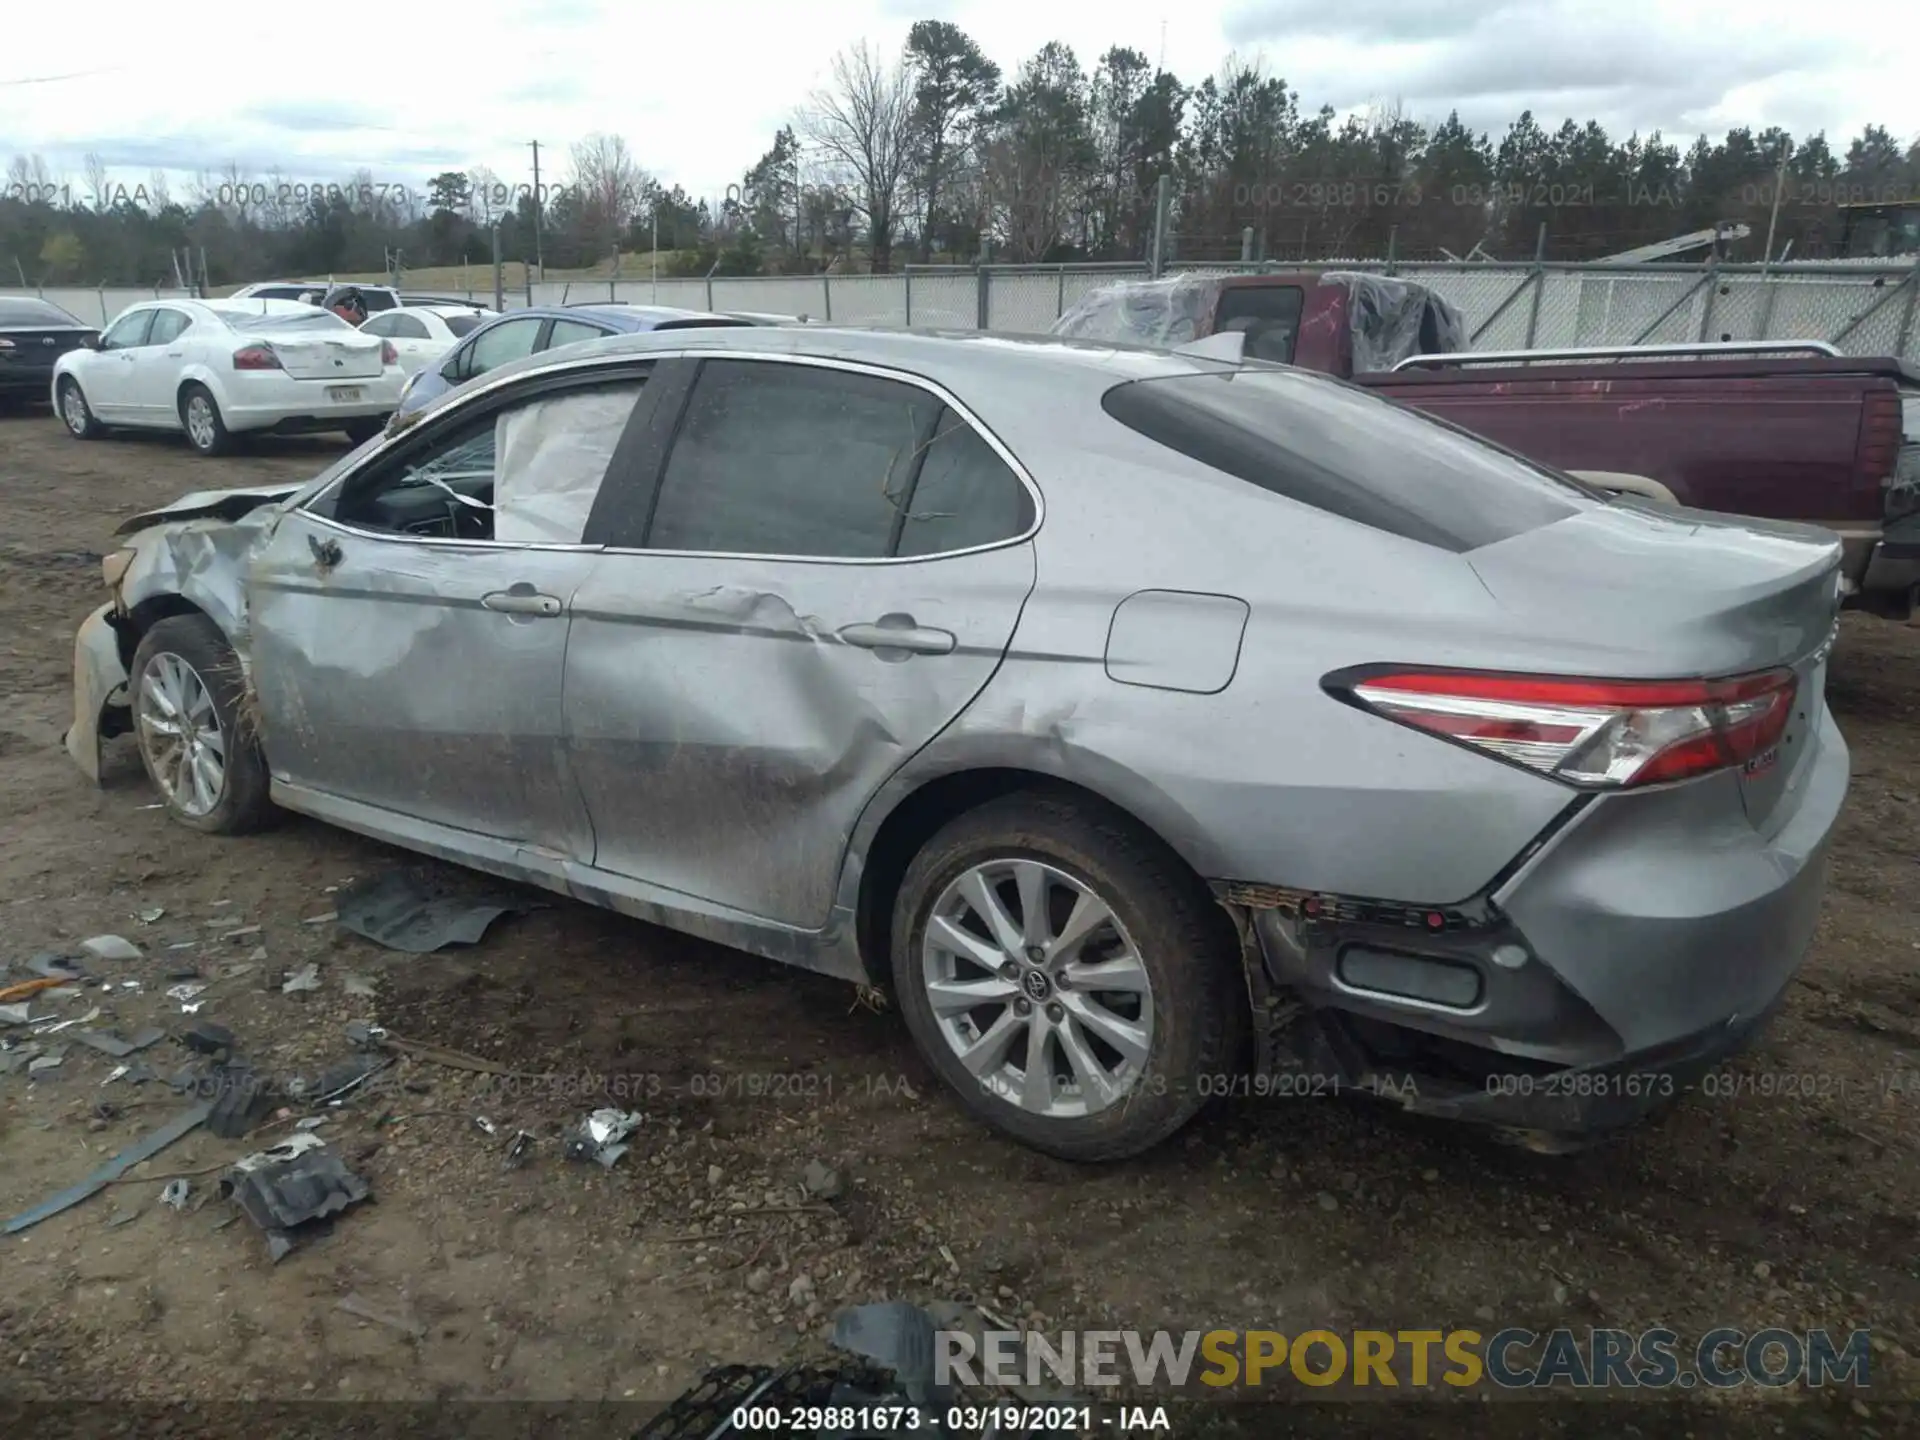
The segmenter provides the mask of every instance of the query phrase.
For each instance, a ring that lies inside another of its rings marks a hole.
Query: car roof
[[[1076,393],[1094,396],[1122,382],[1194,374],[1216,374],[1242,368],[1227,361],[1140,346],[969,331],[816,325],[777,327],[738,325],[619,334],[521,357],[488,371],[483,383],[471,382],[435,398],[427,408],[436,409],[469,393],[543,371],[643,358],[654,353],[714,351],[738,355],[794,356],[869,365],[921,377],[965,396],[992,390],[1023,405],[1042,395],[1051,406],[1056,395],[1049,383],[1076,381]]]

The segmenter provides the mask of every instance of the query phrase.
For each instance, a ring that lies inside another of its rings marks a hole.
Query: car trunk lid
[[[86,328],[64,327],[0,329],[0,340],[11,342],[10,346],[0,346],[0,363],[50,364],[69,351],[83,347],[94,331]]]
[[[1747,815],[1766,834],[1787,818],[1781,808],[1814,747],[1823,700],[1827,654],[1835,634],[1839,607],[1841,546],[1838,537],[1812,527],[1718,516],[1627,501],[1591,509],[1475,551],[1466,558],[1498,603],[1566,636],[1570,649],[1603,651],[1613,658],[1609,679],[1727,678],[1778,668],[1792,668],[1797,682],[1789,723],[1778,745],[1742,768],[1740,784]]]
[[[373,378],[382,374],[381,341],[376,337],[343,334],[337,338],[268,333],[259,337],[271,344],[286,373],[295,379],[338,381]]]

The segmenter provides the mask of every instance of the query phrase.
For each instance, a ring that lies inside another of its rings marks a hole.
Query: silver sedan
[[[128,522],[106,569],[112,595],[79,632],[71,753],[96,778],[102,737],[130,731],[172,815],[200,831],[245,831],[286,809],[892,993],[913,1037],[970,1110],[1025,1143],[1081,1160],[1134,1154],[1176,1131],[1210,1096],[1361,1093],[1560,1146],[1634,1119],[1755,1032],[1808,948],[1849,759],[1822,697],[1836,615],[1839,544],[1824,532],[1608,502],[1570,480],[1337,382],[1269,364],[1068,343],[795,326],[629,335],[504,366],[297,489],[205,493]]]

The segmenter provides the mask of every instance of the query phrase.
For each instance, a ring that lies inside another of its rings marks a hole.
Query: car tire
[[[1116,1160],[1148,1150],[1187,1124],[1215,1088],[1207,1082],[1244,1064],[1249,1032],[1247,996],[1232,925],[1202,884],[1164,844],[1120,813],[1087,796],[1025,790],[989,803],[949,821],[914,857],[903,878],[891,926],[891,975],[906,1024],[925,1056],[973,1114],[1022,1143],[1061,1158],[1086,1162]],[[1007,947],[982,940],[995,931],[972,899],[984,889],[998,898],[1020,957],[1006,970]],[[1088,898],[1108,917],[1076,940],[1069,919]],[[1045,929],[1027,926],[1023,898],[1032,894]],[[973,1069],[961,1054],[1001,1033],[1000,1053],[973,1049]],[[966,933],[955,947],[927,942],[934,935]],[[981,1004],[961,1010],[978,993]]]
[[[260,829],[278,814],[270,799],[270,779],[238,658],[219,628],[198,614],[163,618],[147,630],[134,651],[129,689],[134,731],[144,765],[173,820],[204,833],[232,835]],[[191,736],[181,737],[169,718],[184,712],[195,722]],[[205,763],[210,753],[217,766],[217,781],[209,779],[215,769]]]
[[[82,440],[99,439],[106,431],[92,411],[78,382],[69,376],[65,376],[58,382],[59,415],[72,437]]]
[[[386,418],[351,421],[343,427],[350,444],[356,448],[384,432],[387,422]]]
[[[203,456],[216,457],[230,453],[235,447],[234,437],[227,429],[214,396],[206,387],[197,383],[188,383],[180,392],[178,401],[180,417],[190,445]]]

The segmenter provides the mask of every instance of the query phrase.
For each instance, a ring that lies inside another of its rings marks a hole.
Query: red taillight
[[[271,345],[260,343],[247,346],[233,353],[233,369],[247,371],[278,370],[284,367]]]
[[[1895,472],[1903,439],[1903,414],[1900,396],[1894,388],[1868,389],[1863,398],[1858,457],[1862,478],[1875,485],[1889,485]]]
[[[383,366],[389,366],[397,363],[398,357],[397,349],[390,340],[382,340],[381,353]]]
[[[1344,683],[1330,677],[1329,688],[1376,714],[1483,751],[1563,781],[1585,787],[1623,788],[1675,781],[1762,759],[1777,745],[1789,721],[1797,681],[1785,668],[1731,679],[1704,681],[1613,681],[1408,670],[1382,672]]]

